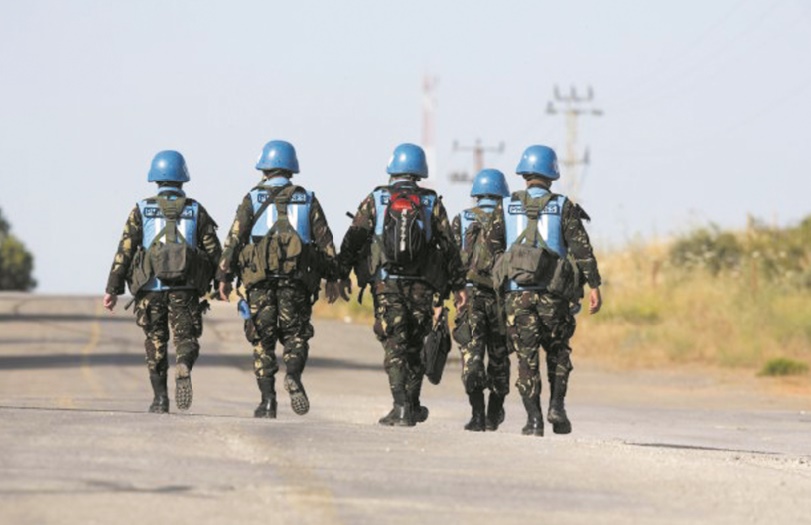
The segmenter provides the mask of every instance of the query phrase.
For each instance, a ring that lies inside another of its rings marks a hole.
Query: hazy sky
[[[375,185],[386,182],[385,163],[398,142],[421,142],[423,74],[438,76],[436,119],[438,169],[431,175],[452,214],[468,204],[469,186],[448,183],[449,172],[473,170],[472,153],[453,150],[453,144],[505,145],[503,153],[487,153],[486,166],[504,170],[513,189],[522,181],[513,173],[524,147],[537,142],[566,153],[565,118],[544,112],[557,83],[565,94],[573,84],[582,95],[591,84],[602,117],[583,116],[578,122],[578,149],[590,148],[591,163],[585,171],[580,200],[594,219],[588,228],[598,249],[616,248],[633,239],[665,238],[711,222],[730,228],[742,228],[750,214],[771,224],[790,225],[809,215],[811,117],[811,2],[803,0],[599,1],[344,1],[340,2],[202,1],[68,1],[4,0],[0,12],[0,209],[35,256],[39,292],[102,293],[124,221],[137,200],[155,193],[145,178],[155,152],[175,148],[186,156],[192,179],[187,193],[201,201],[217,221],[223,239],[238,203],[259,177],[253,165],[265,141],[281,138],[295,143],[302,171],[295,181],[317,192],[339,244],[349,222],[346,216]]]

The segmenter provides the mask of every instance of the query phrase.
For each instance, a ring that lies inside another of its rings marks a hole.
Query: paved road
[[[431,410],[430,420],[414,429],[384,428],[375,422],[390,406],[381,352],[368,327],[329,321],[318,321],[305,378],[313,409],[304,418],[294,415],[282,390],[277,421],[255,420],[250,415],[259,398],[251,372],[251,358],[233,305],[217,304],[207,319],[201,359],[194,371],[194,403],[191,412],[160,416],[144,413],[151,397],[142,352],[142,334],[127,311],[110,315],[100,309],[99,298],[0,294],[0,524],[330,523],[590,523],[811,523],[811,402],[764,396],[755,385],[729,383],[705,376],[658,372],[612,373],[589,363],[575,362],[569,407],[575,430],[570,436],[524,437],[519,434],[524,418],[520,401],[513,393],[507,402],[507,422],[495,433],[465,433],[461,428],[469,415],[456,362],[451,362],[441,385],[425,387],[424,400]]]

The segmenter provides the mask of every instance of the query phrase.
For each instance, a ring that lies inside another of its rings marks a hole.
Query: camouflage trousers
[[[507,335],[518,356],[518,375],[516,386],[522,397],[536,397],[541,392],[541,383],[539,365],[539,349],[543,348],[546,354],[548,380],[552,385],[556,375],[567,377],[572,369],[570,339],[574,333],[576,325],[574,316],[570,313],[568,301],[543,292],[531,291],[509,292],[504,299],[506,316]]]
[[[145,342],[146,360],[150,373],[165,375],[168,369],[167,347],[171,332],[176,353],[176,363],[184,363],[191,369],[198,358],[199,352],[198,338],[201,336],[203,327],[202,318],[203,313],[208,307],[208,301],[200,302],[196,290],[173,290],[158,292],[148,292],[138,295],[134,309],[137,323],[143,330],[146,336]]]
[[[432,329],[434,292],[430,286],[419,280],[391,279],[385,282],[376,284],[374,297],[375,311],[375,320],[374,331],[378,340],[382,343],[385,352],[384,368],[388,375],[391,392],[395,403],[404,404],[408,401],[418,402],[426,365],[422,362],[422,349],[425,338]]]
[[[462,380],[466,393],[470,394],[475,391],[487,388],[497,395],[506,396],[509,392],[510,363],[506,338],[495,292],[478,286],[468,286],[468,301],[466,306],[458,312],[453,333],[454,340],[459,344],[462,358]],[[488,364],[485,370],[485,356]]]
[[[306,364],[309,350],[309,340],[314,336],[314,329],[311,323],[312,308],[311,295],[300,281],[287,279],[274,279],[259,284],[249,289],[247,300],[250,306],[251,318],[245,321],[245,334],[248,341],[253,345],[254,371],[257,378],[273,377],[279,369],[275,349],[277,341],[283,345],[283,359],[288,374],[302,374]]]

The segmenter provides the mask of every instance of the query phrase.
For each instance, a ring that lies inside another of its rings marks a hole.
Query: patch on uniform
[[[164,215],[159,207],[154,207],[148,206],[143,209],[143,216],[149,219],[160,218],[164,218]],[[178,218],[185,219],[189,219],[193,218],[194,213],[192,208],[186,206]]]
[[[306,203],[307,199],[307,197],[306,193],[302,192],[295,192],[291,197],[289,202],[292,203]]]
[[[267,199],[268,197],[268,193],[264,192],[259,192],[257,195],[257,202],[260,204],[264,203]]]
[[[386,194],[382,194],[381,197],[381,203],[384,205],[388,205],[388,204],[390,201],[390,195]]]
[[[518,203],[519,204],[510,204],[508,208],[508,213],[512,215],[515,215],[524,214],[524,208],[522,204]]]
[[[560,213],[560,208],[558,204],[556,203],[549,203],[541,212],[541,214],[555,214],[555,215]]]
[[[476,214],[470,211],[465,211],[464,214],[464,218],[467,220],[476,220]]]

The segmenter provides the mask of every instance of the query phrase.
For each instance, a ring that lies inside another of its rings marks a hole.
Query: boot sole
[[[179,364],[177,371],[175,400],[178,409],[184,411],[191,408],[193,397],[193,392],[189,368],[184,364]]]
[[[305,415],[309,410],[310,406],[309,401],[302,387],[300,388],[293,379],[288,377],[289,378],[285,378],[285,388],[290,395],[291,406],[294,412],[298,415]]]
[[[568,434],[572,432],[572,427],[570,422],[566,422],[562,423],[553,423],[553,432],[556,434]]]

